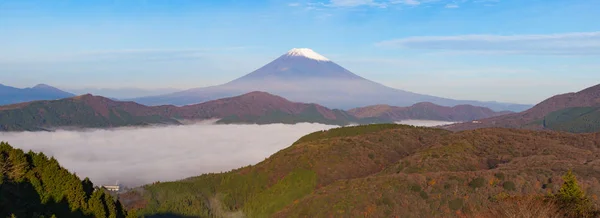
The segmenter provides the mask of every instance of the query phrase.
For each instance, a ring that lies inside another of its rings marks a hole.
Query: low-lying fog
[[[306,123],[293,125],[278,124],[266,125],[214,125],[205,123],[192,125],[142,128],[125,128],[109,130],[72,131],[5,133],[0,134],[0,141],[5,141],[15,147],[44,153],[49,156],[53,156],[66,168],[75,173],[81,178],[89,177],[97,185],[120,183],[127,186],[136,186],[157,181],[172,181],[211,172],[221,172],[260,162],[274,153],[289,146],[300,137],[312,132],[337,127],[327,125]]]
[[[456,122],[447,121],[427,120],[402,120],[404,121],[396,122],[398,124],[402,124],[416,126],[426,127],[430,127],[446,125],[456,123]]]

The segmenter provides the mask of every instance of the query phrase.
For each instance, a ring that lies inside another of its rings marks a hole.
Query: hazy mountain
[[[76,96],[75,95],[45,84],[39,84],[33,87],[29,88],[18,88],[7,86],[0,84],[0,105],[4,105],[24,102],[40,100],[52,100],[70,97]]]
[[[376,118],[383,120],[399,121],[412,119],[423,120],[452,121],[469,121],[512,113],[507,111],[501,112],[496,112],[488,108],[469,105],[459,105],[452,107],[441,106],[426,102],[415,104],[409,107],[398,107],[386,105],[378,105],[352,109],[347,112],[359,118]]]
[[[450,125],[444,128],[452,130],[464,130],[491,127],[518,128],[537,129],[550,129],[577,132],[591,132],[600,131],[600,115],[598,111],[600,107],[600,84],[575,93],[568,93],[554,96],[541,102],[530,109],[520,113],[511,114],[479,120],[476,122],[470,122]]]
[[[388,87],[361,77],[349,71],[310,49],[293,49],[266,65],[244,76],[222,85],[192,89],[170,94],[132,99],[137,102],[148,105],[161,105],[165,104],[188,105],[215,99],[234,96],[254,91],[263,91],[278,95],[293,101],[316,103],[331,108],[347,109],[372,105],[385,104],[397,106],[409,106],[419,102],[430,102],[445,106],[453,106],[465,104],[488,107],[496,111],[510,110],[515,111],[521,111],[531,107],[528,105],[510,104],[493,102],[461,101],[414,93]]]
[[[341,217],[512,217],[505,214],[535,213],[535,217],[560,217],[556,207],[563,208],[548,201],[550,194],[556,194],[564,183],[561,177],[571,168],[595,205],[598,201],[594,196],[600,195],[600,187],[596,178],[600,176],[597,146],[600,142],[600,133],[579,135],[563,133],[504,129],[486,129],[453,133],[440,129],[412,127],[388,124],[347,127],[312,133],[301,138],[292,145],[274,154],[256,165],[244,167],[227,172],[207,174],[178,181],[156,183],[119,196],[128,208],[140,208],[139,213],[148,216],[158,213],[184,214],[193,217],[207,217],[214,213],[224,217]]]
[[[89,94],[104,96],[117,99],[124,99],[140,97],[144,96],[159,95],[171,93],[181,91],[177,89],[171,89],[167,88],[163,89],[152,89],[130,88],[80,88],[76,89],[67,89],[67,91],[71,92],[78,95]]]

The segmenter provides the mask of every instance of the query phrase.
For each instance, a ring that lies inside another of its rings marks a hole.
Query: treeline
[[[115,200],[105,189],[94,187],[93,183],[87,178],[82,181],[77,176],[62,168],[56,159],[48,157],[42,153],[37,153],[30,151],[26,153],[19,149],[12,148],[8,143],[0,142],[0,217],[105,217],[116,218],[137,217],[134,212],[127,212],[123,207],[120,202]]]

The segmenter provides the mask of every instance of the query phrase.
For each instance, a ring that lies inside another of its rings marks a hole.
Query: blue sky
[[[134,88],[157,89],[170,88],[183,89],[220,84],[249,73],[295,47],[308,47],[361,76],[392,87],[415,92],[459,99],[490,100],[521,103],[536,103],[554,94],[576,91],[600,82],[600,1],[592,0],[317,0],[298,1],[217,0],[103,0],[58,0],[54,1],[0,0],[0,83],[20,88],[45,83],[66,89],[87,88]]]

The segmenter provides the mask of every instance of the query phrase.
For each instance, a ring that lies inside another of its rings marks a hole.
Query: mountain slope
[[[163,182],[145,186],[141,192],[132,192],[121,197],[131,203],[127,206],[140,208],[142,214],[151,215],[160,211],[192,216],[208,217],[213,216],[222,217],[226,214],[241,214],[250,217],[417,217],[474,217],[495,205],[506,196],[519,195],[543,196],[558,191],[562,182],[560,176],[572,168],[590,196],[600,194],[600,185],[595,178],[600,175],[596,169],[600,164],[596,159],[600,142],[600,134],[573,134],[503,129],[490,129],[453,133],[445,130],[387,124],[339,128],[313,133],[301,138],[291,146],[278,152],[262,162],[225,173],[203,175],[175,182]],[[214,204],[223,206],[215,208]]]
[[[545,127],[544,122],[545,118],[552,113],[562,110],[568,110],[571,108],[592,107],[593,108],[600,107],[600,84],[574,93],[568,93],[554,96],[541,102],[530,109],[520,113],[511,114],[479,120],[477,123],[463,123],[450,125],[444,128],[456,131],[481,128],[494,127],[513,128],[540,129],[553,129]],[[575,132],[592,132],[599,131],[599,128],[569,127],[580,129]],[[587,118],[581,117],[581,119],[585,119],[592,123],[596,123],[600,122],[599,116],[592,116]],[[552,127],[556,125],[556,113],[549,118],[553,123]],[[561,122],[572,122],[573,120],[563,118]],[[580,119],[574,114],[570,116],[573,119]],[[566,130],[564,129],[558,128],[558,130]],[[581,113],[578,115],[586,115]]]
[[[58,128],[61,127],[85,127],[89,128],[106,127],[133,126],[153,124],[178,124],[178,121],[162,115],[160,109],[168,110],[168,108],[160,107],[152,108],[131,102],[119,102],[101,97],[89,95],[84,95],[71,98],[49,101],[37,101],[0,107],[0,131],[33,131]]]
[[[466,105],[460,105],[452,107],[445,107],[426,102],[418,103],[409,107],[398,107],[386,105],[378,105],[352,109],[347,112],[359,118],[377,118],[381,120],[399,121],[411,119],[447,121],[468,121],[497,116],[512,113],[507,111],[501,112],[495,112],[488,108]]]
[[[544,117],[543,124],[544,128],[559,131],[571,132],[575,133],[598,132],[600,131],[600,106],[594,107],[574,107],[556,111],[549,114]]]
[[[31,88],[26,88],[22,89],[6,86],[0,84],[0,105],[4,105],[40,100],[52,100],[71,97],[75,96],[75,95],[44,84],[39,84]]]
[[[131,126],[140,126],[156,124],[180,124],[185,121],[194,121],[212,119],[218,119],[218,123],[255,123],[259,124],[312,122],[339,125],[345,125],[361,121],[341,110],[332,110],[316,104],[308,104],[292,102],[280,97],[262,92],[253,92],[239,96],[211,101],[199,104],[180,107],[167,105],[150,107],[132,102],[121,102],[98,96],[86,95],[51,101],[38,101],[4,106],[0,107],[0,131],[31,131],[70,127],[82,127],[93,128]]]
[[[104,190],[96,187],[87,178],[82,181],[75,175],[62,168],[54,158],[49,158],[42,153],[24,152],[20,149],[14,149],[8,143],[0,142],[0,217],[113,217],[118,218],[137,217],[135,213],[127,213],[119,201],[114,201],[113,197]]]
[[[221,98],[234,96],[254,91],[262,91],[281,96],[292,101],[316,103],[330,108],[347,109],[371,105],[384,104],[399,106],[408,106],[420,102],[431,102],[439,105],[450,106],[465,104],[488,107],[497,111],[509,110],[514,111],[521,111],[531,107],[527,105],[508,104],[493,102],[461,101],[414,93],[388,87],[361,77],[351,72],[310,49],[293,49],[264,66],[246,75],[227,83],[215,86],[192,89],[165,95],[132,99],[137,102],[148,105],[160,105],[164,104],[187,105]]]
[[[329,124],[346,125],[352,122],[357,122],[359,121],[342,110],[332,110],[316,104],[311,104],[292,102],[281,97],[264,92],[252,92],[240,96],[211,101],[199,104],[180,107],[176,113],[179,118],[195,120],[200,119],[223,118],[217,122],[224,123],[255,123],[259,124],[276,123],[286,123],[313,122]]]

